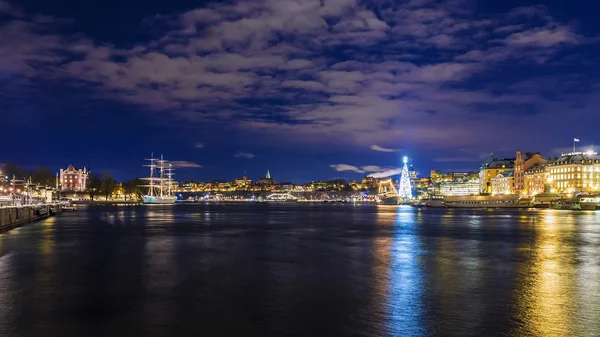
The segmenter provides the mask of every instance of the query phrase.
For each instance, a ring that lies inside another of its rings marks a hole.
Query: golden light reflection
[[[530,251],[524,253],[530,255],[530,260],[521,263],[518,271],[521,277],[517,291],[517,304],[518,316],[524,323],[518,327],[517,335],[545,336],[568,336],[575,335],[573,317],[577,304],[575,278],[575,271],[571,259],[573,255],[569,244],[564,244],[571,239],[572,232],[561,230],[561,226],[566,226],[574,218],[570,214],[558,218],[554,211],[540,213],[541,222],[537,226],[534,241]]]

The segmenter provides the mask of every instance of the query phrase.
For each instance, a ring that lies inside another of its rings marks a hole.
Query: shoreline
[[[5,232],[22,226],[51,216],[63,211],[62,210],[59,204],[47,204],[45,205],[36,205],[16,206],[0,207],[0,232]]]

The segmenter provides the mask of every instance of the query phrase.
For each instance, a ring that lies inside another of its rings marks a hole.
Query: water
[[[64,214],[0,234],[0,336],[331,336],[335,335],[358,336],[600,336],[600,212],[418,209],[407,207],[379,206],[271,204],[233,204],[227,205],[129,206],[96,206]]]

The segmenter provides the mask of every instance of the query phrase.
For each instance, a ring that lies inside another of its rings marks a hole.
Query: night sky
[[[29,167],[44,165],[56,170],[71,164],[98,172],[108,169],[120,180],[144,175],[143,160],[153,152],[178,162],[177,180],[230,180],[245,174],[256,180],[269,169],[276,180],[301,182],[341,177],[351,179],[400,166],[402,156],[409,156],[420,175],[428,175],[430,169],[475,170],[492,151],[498,156],[514,156],[514,151],[540,151],[544,157],[557,155],[571,148],[573,137],[581,138],[581,149],[600,143],[600,1],[453,0],[445,1],[423,0],[282,0],[217,2],[180,0],[162,1],[0,0],[0,162],[16,162]]]

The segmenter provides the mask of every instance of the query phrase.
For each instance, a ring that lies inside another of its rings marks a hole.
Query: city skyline
[[[600,26],[594,17],[599,5],[576,0],[565,6],[555,2],[527,1],[408,1],[404,2],[336,0],[332,1],[176,2],[107,2],[98,7],[67,0],[51,3],[34,0],[12,1],[0,0],[0,106],[2,113],[0,143],[5,144],[0,162],[15,162],[31,168],[43,165],[57,170],[71,164],[98,172],[111,171],[119,181],[145,175],[143,161],[151,152],[162,153],[179,166],[177,180],[230,180],[240,176],[262,177],[267,169],[280,181],[303,182],[336,178],[356,179],[369,174],[402,167],[402,156],[408,156],[422,177],[433,169],[464,171],[477,169],[490,153],[511,158],[516,150],[540,152],[543,157],[554,157],[570,150],[573,137],[581,139],[578,148],[584,150],[600,142],[594,135],[600,117],[596,111],[600,98],[598,58]]]

